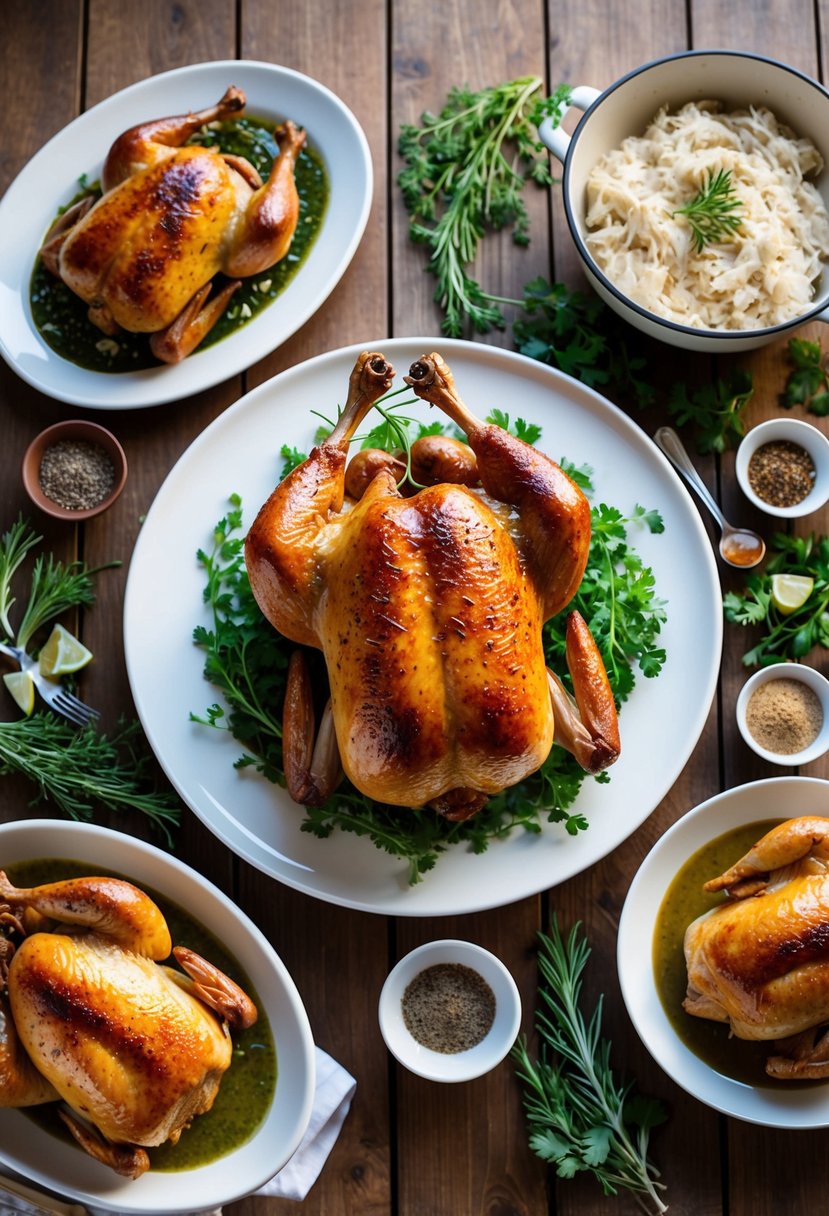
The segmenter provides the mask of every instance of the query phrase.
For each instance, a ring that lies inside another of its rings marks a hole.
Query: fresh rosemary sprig
[[[112,562],[100,567],[90,568],[78,560],[66,564],[51,556],[37,555],[31,574],[29,595],[22,619],[15,633],[9,619],[9,612],[15,601],[11,593],[12,577],[27,555],[42,539],[21,516],[9,530],[0,537],[0,624],[6,637],[15,641],[24,650],[40,627],[72,608],[89,605],[95,600],[93,575],[104,569],[117,567],[121,562]]]
[[[459,88],[452,89],[440,114],[423,113],[420,127],[408,123],[401,128],[398,148],[407,165],[397,177],[410,218],[411,239],[428,246],[430,253],[428,268],[438,281],[434,297],[444,312],[443,331],[451,336],[460,336],[467,318],[477,332],[505,326],[500,298],[487,294],[468,271],[486,231],[512,227],[513,240],[520,245],[528,244],[528,216],[521,192],[528,177],[540,185],[552,182],[546,150],[537,138],[533,124],[544,114],[556,115],[569,97],[569,86],[559,86],[552,96],[542,101],[536,99],[543,82],[540,77],[525,77],[475,92]]]
[[[741,216],[735,214],[743,205],[734,190],[731,179],[731,171],[721,169],[714,175],[709,173],[706,181],[692,200],[683,207],[674,211],[672,215],[683,215],[691,227],[696,252],[701,254],[706,244],[722,240],[740,229],[742,222]]]
[[[48,799],[74,820],[89,821],[98,805],[113,811],[134,810],[144,813],[171,845],[170,828],[179,823],[180,805],[173,794],[155,791],[148,783],[149,755],[138,749],[140,727],[137,721],[120,724],[116,733],[109,737],[91,725],[81,729],[51,713],[39,712],[27,718],[0,724],[0,776],[18,772],[35,784],[38,790],[33,805]]]
[[[518,1078],[523,1083],[530,1147],[540,1158],[555,1166],[558,1177],[569,1178],[584,1170],[597,1179],[606,1195],[617,1194],[620,1188],[632,1192],[640,1208],[651,1216],[668,1210],[658,1192],[665,1189],[655,1166],[648,1159],[649,1131],[666,1119],[660,1102],[633,1093],[632,1084],[618,1083],[610,1065],[611,1042],[601,1036],[602,996],[588,1021],[580,1009],[582,975],[591,950],[576,923],[565,941],[554,917],[549,936],[539,933],[540,1006],[535,1017],[541,1041],[540,1056],[535,1063],[530,1059],[525,1038],[520,1038],[511,1050]]]

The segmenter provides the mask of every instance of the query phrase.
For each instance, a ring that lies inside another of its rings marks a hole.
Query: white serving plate
[[[278,1073],[274,1099],[265,1119],[247,1143],[211,1164],[180,1172],[148,1172],[136,1180],[124,1179],[74,1146],[49,1134],[16,1110],[0,1109],[0,1165],[35,1183],[81,1203],[127,1214],[164,1213],[170,1216],[229,1204],[263,1185],[286,1163],[304,1136],[313,1103],[315,1069],[313,1037],[302,1001],[286,968],[266,938],[226,895],[189,867],[155,847],[121,833],[93,825],[49,820],[31,820],[0,825],[0,868],[39,858],[64,858],[115,871],[141,885],[146,884],[187,911],[222,942],[251,978],[269,1019],[276,1048]]]
[[[374,175],[367,140],[354,115],[329,89],[306,75],[268,63],[230,60],[204,63],[171,71],[137,82],[88,110],[58,133],[28,162],[0,201],[0,229],[5,233],[0,258],[0,354],[24,380],[55,399],[95,409],[121,410],[155,405],[198,393],[242,371],[274,350],[311,317],[338,283],[354,255],[368,220]],[[120,133],[140,121],[200,109],[216,102],[231,83],[245,90],[249,115],[278,118],[289,117],[306,128],[310,145],[320,154],[328,175],[329,201],[320,231],[301,266],[284,291],[255,318],[215,345],[196,351],[180,363],[112,375],[82,368],[57,355],[39,335],[30,313],[29,284],[37,252],[59,206],[73,198],[82,172],[91,182],[99,177],[108,148]]]
[[[829,1126],[829,1083],[809,1083],[799,1087],[769,1084],[754,1087],[717,1073],[678,1038],[661,1003],[654,980],[652,954],[653,931],[659,908],[669,885],[682,865],[708,842],[737,827],[756,822],[810,815],[829,816],[829,782],[817,778],[786,776],[748,783],[713,797],[688,812],[662,836],[644,860],[628,891],[620,922],[617,947],[617,961],[623,998],[636,1030],[655,1060],[680,1087],[717,1111],[752,1123],[778,1128],[803,1129]]]
[[[190,643],[195,625],[210,623],[203,601],[203,574],[195,559],[196,548],[210,548],[213,526],[225,514],[229,494],[241,493],[248,524],[277,481],[282,443],[310,451],[318,421],[312,409],[334,417],[360,346],[323,354],[256,388],[207,428],[183,455],[162,486],[141,529],[129,572],[124,615],[125,654],[135,704],[154,751],[181,796],[220,839],[252,864],[298,890],[347,906],[394,915],[445,915],[498,906],[551,887],[592,864],[628,836],[658,804],[680,773],[702,731],[716,684],[722,640],[722,612],[715,560],[701,520],[684,486],[649,438],[614,405],[569,377],[525,357],[476,343],[427,338],[368,341],[362,347],[384,351],[401,377],[423,352],[438,349],[451,365],[461,397],[482,417],[495,406],[543,426],[542,449],[594,467],[597,499],[631,512],[636,502],[663,512],[665,535],[635,529],[632,541],[655,573],[657,593],[670,602],[663,637],[669,660],[658,679],[641,678],[621,715],[622,753],[606,785],[587,780],[575,805],[592,824],[587,832],[571,838],[560,825],[546,825],[538,837],[520,830],[479,856],[455,845],[417,887],[408,886],[406,865],[349,833],[322,841],[299,830],[303,813],[283,790],[232,764],[243,750],[230,736],[188,721],[190,711],[202,714],[218,693],[201,678],[203,653]],[[427,407],[418,404],[405,411],[428,418]]]

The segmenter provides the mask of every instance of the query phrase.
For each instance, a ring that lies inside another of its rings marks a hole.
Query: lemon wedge
[[[30,672],[14,671],[3,675],[3,681],[18,706],[26,716],[30,716],[33,712],[35,701],[35,688]]]
[[[48,678],[57,680],[62,675],[78,671],[91,661],[93,655],[83,644],[62,626],[57,624],[53,629],[38,658],[39,671]]]
[[[772,576],[771,585],[771,598],[774,605],[782,614],[787,615],[803,606],[814,588],[814,579],[810,576],[780,573]]]

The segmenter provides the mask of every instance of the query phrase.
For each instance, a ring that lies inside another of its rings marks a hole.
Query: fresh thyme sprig
[[[138,748],[140,729],[138,721],[121,724],[111,738],[90,725],[80,730],[69,722],[49,712],[38,712],[27,718],[0,724],[0,776],[18,772],[38,787],[34,804],[48,800],[73,819],[90,821],[98,805],[113,811],[135,810],[145,814],[170,845],[170,828],[179,823],[180,805],[172,793],[153,790],[148,780],[149,755]]]
[[[706,244],[724,239],[741,228],[742,217],[735,213],[742,208],[742,202],[735,193],[731,178],[731,171],[720,169],[714,176],[710,173],[698,193],[689,203],[672,213],[686,218],[691,228],[696,252],[701,254]]]
[[[435,298],[444,312],[443,332],[459,337],[467,318],[478,333],[505,326],[500,299],[486,293],[468,271],[486,231],[512,227],[513,240],[520,245],[528,244],[528,214],[520,192],[529,177],[539,184],[551,184],[547,151],[537,138],[533,125],[544,113],[555,117],[570,96],[569,86],[560,86],[550,97],[538,102],[542,79],[531,76],[475,91],[454,87],[439,115],[423,113],[420,127],[408,123],[401,128],[398,148],[407,165],[397,177],[410,218],[410,238],[430,248],[429,270],[437,279]]]
[[[558,1177],[571,1178],[580,1171],[588,1172],[599,1182],[606,1196],[623,1189],[632,1192],[640,1208],[651,1216],[668,1210],[658,1192],[665,1189],[658,1171],[648,1158],[649,1130],[665,1120],[662,1103],[633,1093],[632,1084],[622,1084],[615,1078],[610,1061],[611,1042],[602,1037],[602,996],[588,1021],[580,1008],[582,977],[591,950],[576,923],[565,941],[554,918],[549,936],[539,933],[540,1005],[535,1018],[542,1045],[537,1062],[531,1061],[525,1038],[518,1039],[512,1051],[517,1076],[524,1086],[524,1104],[528,1122],[530,1147],[542,1159],[555,1166]]]

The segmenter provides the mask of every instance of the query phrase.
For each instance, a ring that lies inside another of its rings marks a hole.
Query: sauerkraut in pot
[[[621,292],[649,311],[683,325],[701,329],[744,330],[771,327],[799,316],[810,307],[824,260],[829,256],[829,216],[817,189],[806,177],[816,177],[824,166],[821,155],[809,140],[797,136],[764,107],[724,114],[717,101],[690,102],[673,114],[662,108],[641,137],[630,137],[602,158],[593,169],[587,183],[586,245],[595,262]],[[730,171],[732,189],[739,203],[740,229],[697,252],[690,223],[676,211],[687,205],[720,170]]]

